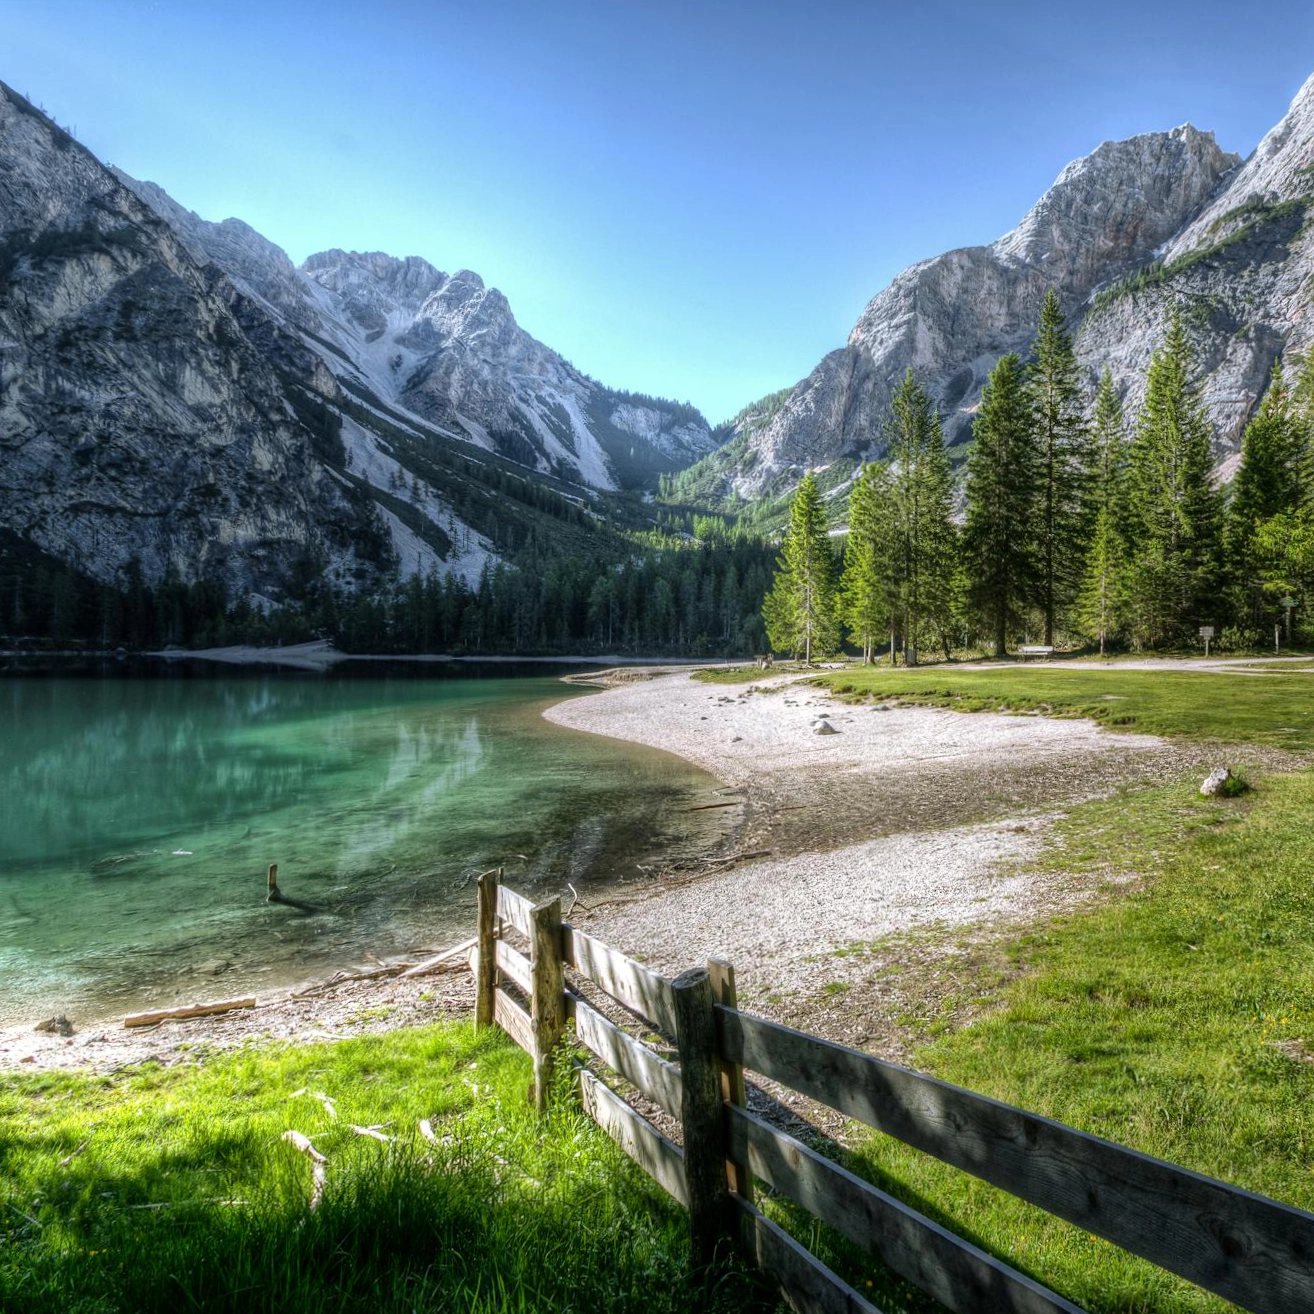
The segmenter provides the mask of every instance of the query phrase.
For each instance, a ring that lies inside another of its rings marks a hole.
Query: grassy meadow
[[[746,1273],[727,1267],[704,1293],[689,1280],[685,1216],[591,1122],[565,1104],[541,1125],[526,1098],[530,1060],[499,1032],[475,1036],[469,1023],[451,1023],[379,1037],[295,1048],[262,1048],[168,1070],[152,1065],[106,1077],[37,1074],[0,1080],[0,1309],[9,1314],[107,1314],[111,1311],[287,1311],[344,1312],[613,1310],[660,1314],[770,1310],[774,1303]],[[303,1132],[327,1159],[324,1198],[311,1212],[311,1162],[280,1137],[288,1128]],[[353,1132],[352,1124],[395,1138],[387,1143]],[[437,1144],[418,1135],[418,1120],[429,1119]]]

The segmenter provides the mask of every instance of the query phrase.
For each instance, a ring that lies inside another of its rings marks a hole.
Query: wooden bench
[[[1038,657],[1044,659],[1052,657],[1054,650],[1053,646],[1039,645],[1020,645],[1017,650],[1019,655],[1024,661],[1032,657]]]

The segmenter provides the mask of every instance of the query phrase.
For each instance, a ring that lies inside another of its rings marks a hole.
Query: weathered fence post
[[[494,1017],[496,978],[497,905],[500,869],[485,871],[477,880],[477,953],[476,976],[476,1027],[480,1029],[493,1025]]]
[[[672,982],[682,1089],[681,1116],[693,1266],[700,1269],[712,1263],[721,1242],[732,1237],[732,1217],[726,1170],[727,1155],[712,985],[706,968],[696,968],[683,973]]]
[[[533,1057],[535,1107],[541,1113],[547,1110],[555,1051],[565,1033],[565,1007],[561,901],[559,897],[531,909],[531,1011],[534,1045]]]
[[[715,1003],[730,1009],[738,1007],[733,965],[724,960],[714,958],[708,960],[707,969]],[[746,1108],[746,1094],[742,1065],[724,1060],[718,1038],[718,1058],[721,1098],[727,1104]],[[729,1188],[750,1204],[753,1199],[753,1178],[747,1166],[728,1158],[726,1166]]]

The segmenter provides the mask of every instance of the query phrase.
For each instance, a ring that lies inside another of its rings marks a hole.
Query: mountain
[[[910,267],[870,301],[843,347],[828,354],[792,391],[777,413],[749,437],[733,462],[728,448],[703,462],[687,478],[748,496],[787,490],[805,469],[883,454],[882,424],[892,388],[911,366],[941,408],[948,443],[966,442],[985,378],[995,362],[1010,350],[1027,354],[1046,288],[1055,287],[1077,332],[1077,351],[1092,381],[1107,363],[1129,404],[1137,404],[1146,368],[1172,304],[1182,309],[1201,369],[1205,407],[1217,431],[1219,458],[1235,453],[1243,426],[1257,404],[1275,356],[1309,342],[1307,279],[1314,273],[1314,239],[1303,224],[1314,184],[1314,78],[1300,91],[1287,115],[1245,164],[1191,125],[1105,144],[1067,167],[1016,229],[988,245],[952,251]]]
[[[717,445],[704,418],[689,406],[612,390],[594,382],[518,326],[505,296],[468,269],[448,276],[420,258],[331,250],[311,255],[298,270],[281,250],[238,219],[210,223],[183,209],[155,184],[137,181],[118,171],[118,177],[172,225],[202,259],[211,261],[288,328],[301,334],[348,390],[369,393],[462,439],[542,473],[603,490],[651,487],[660,473],[687,466]]]
[[[453,573],[474,584],[485,566],[525,549],[591,550],[612,536],[600,497],[655,487],[658,475],[685,465],[716,446],[708,425],[692,407],[602,387],[518,327],[504,296],[470,272],[445,275],[423,260],[329,250],[295,267],[284,252],[238,219],[210,224],[176,203],[159,187],[110,170],[25,99],[0,83],[0,535],[104,583],[216,580],[230,593],[277,602],[320,574],[339,584],[370,587],[396,574]]]
[[[210,578],[256,596],[280,594],[290,563],[312,553],[338,578],[367,577],[385,561],[386,549],[370,507],[329,472],[320,442],[290,411],[278,369],[243,330],[240,293],[215,270],[197,263],[177,234],[75,141],[8,88],[0,91],[0,529],[98,579],[120,578],[137,561],[146,580]],[[320,370],[304,349],[298,364],[309,379]]]

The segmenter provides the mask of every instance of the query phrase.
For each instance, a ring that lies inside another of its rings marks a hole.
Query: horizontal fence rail
[[[879,1314],[869,1302],[753,1203],[755,1183],[762,1183],[858,1246],[956,1314],[1082,1314],[1078,1306],[747,1110],[744,1069],[838,1111],[970,1174],[1258,1314],[1314,1310],[1314,1215],[856,1050],[741,1012],[736,1006],[733,969],[717,960],[671,981],[561,920],[559,899],[540,906],[500,884],[500,871],[480,877],[476,1016],[481,1026],[495,1022],[534,1058],[536,1103],[543,1108],[554,1052],[570,1019],[576,1044],[681,1125],[682,1149],[587,1065],[573,1064],[583,1108],[649,1176],[689,1211],[694,1267],[712,1262],[718,1242],[729,1239],[775,1280],[793,1309],[808,1314]],[[679,1062],[672,1062],[582,996],[567,968],[642,1022]],[[502,940],[501,926],[510,926],[530,943],[529,957]],[[502,986],[505,981],[530,1002],[528,1010]]]
[[[1314,1307],[1314,1216],[934,1078],[760,1018],[717,1007],[720,1036],[725,1054],[736,1062],[1069,1221],[1258,1314],[1285,1314]]]
[[[565,922],[563,926],[563,951],[566,964],[583,975],[627,1008],[673,1037],[676,1029],[672,986],[669,981]]]
[[[955,1312],[989,1310],[1012,1314],[1081,1314],[1080,1308],[1002,1263],[873,1185],[743,1109],[732,1109],[729,1127],[730,1153],[757,1177],[881,1260],[885,1265]]]
[[[567,1015],[574,1020],[576,1040],[668,1113],[678,1118],[681,1111],[682,1087],[680,1071],[677,1066],[660,1058],[647,1047],[627,1034],[577,995],[567,991]]]
[[[579,1067],[579,1074],[582,1103],[586,1111],[621,1147],[637,1163],[680,1203],[687,1207],[689,1202],[682,1150],[667,1138],[587,1068]]]

